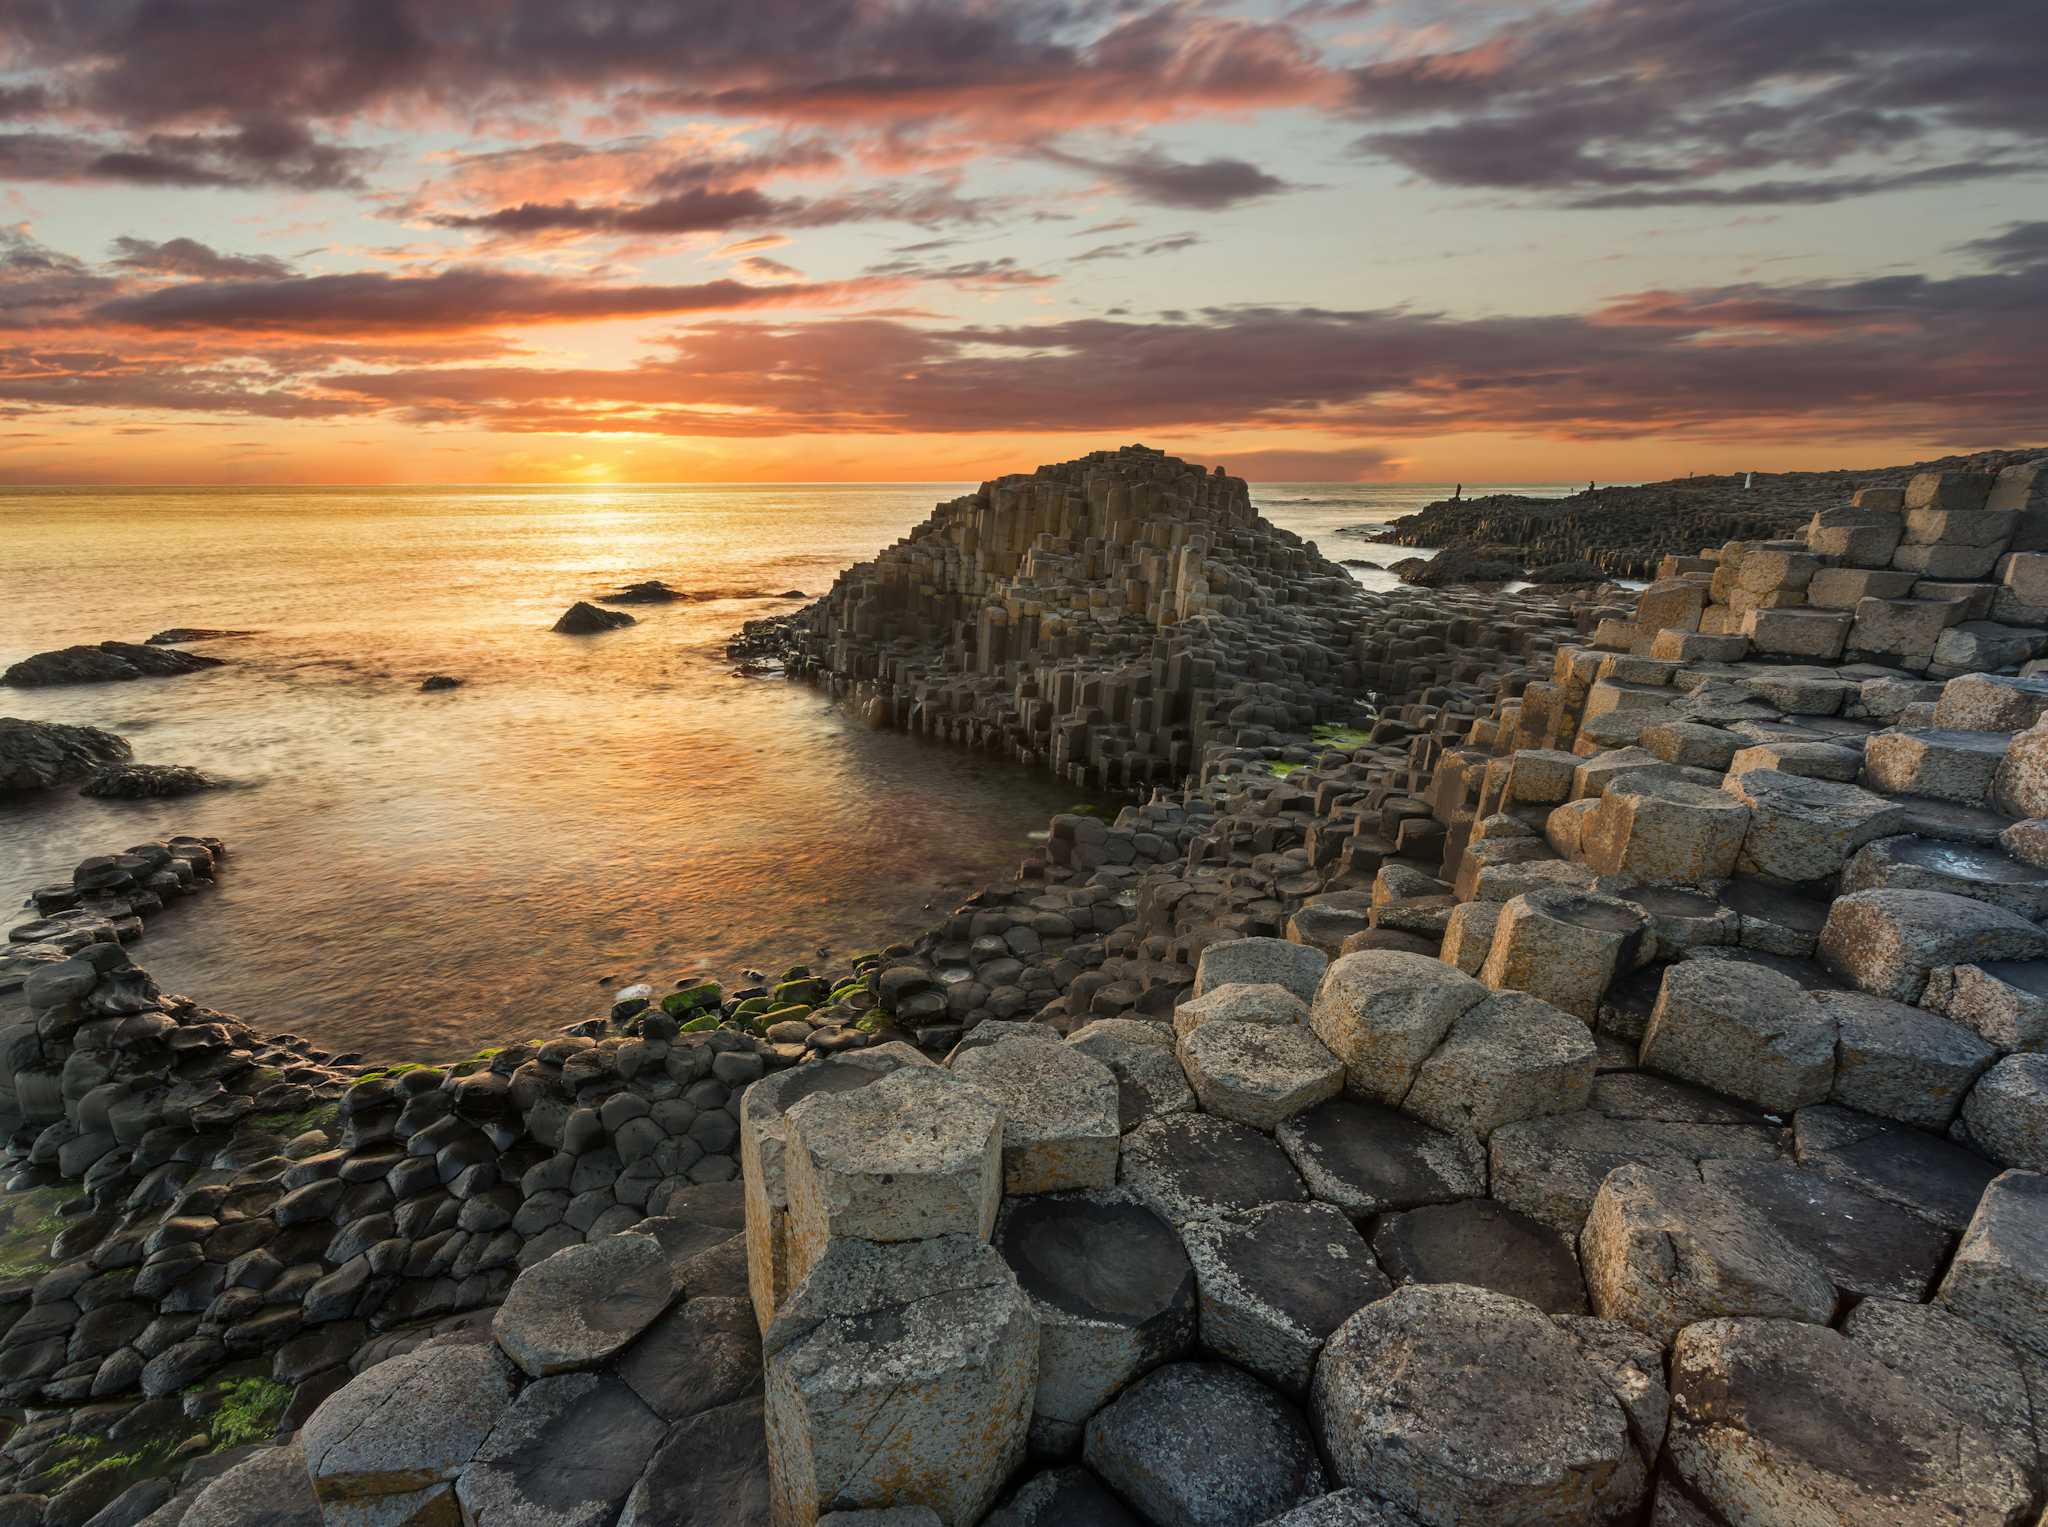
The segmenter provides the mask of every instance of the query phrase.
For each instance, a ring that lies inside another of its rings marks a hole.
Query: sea
[[[89,857],[176,832],[220,836],[231,854],[215,888],[154,914],[132,952],[162,985],[271,1031],[388,1061],[453,1059],[607,1012],[615,988],[706,971],[730,983],[804,962],[819,968],[915,933],[980,884],[1009,880],[1051,815],[1083,802],[1031,768],[867,727],[811,686],[736,675],[722,648],[743,621],[796,609],[847,565],[871,556],[971,484],[0,490],[0,667],[49,648],[194,626],[252,633],[192,646],[226,665],[181,678],[0,692],[0,714],[92,725],[127,735],[140,762],[195,765],[232,787],[164,802],[91,801],[63,789],[0,801],[0,910]],[[1334,557],[1387,562],[1414,552],[1371,545],[1363,532],[1447,494],[1450,484],[1255,484],[1254,502]],[[580,639],[549,630],[570,603],[655,577],[690,596],[681,603],[632,607],[633,628]],[[1497,484],[1483,489],[1561,497],[1567,484]],[[460,677],[460,689],[421,693],[430,674]],[[1359,567],[1361,584],[1390,588],[1394,575]]]

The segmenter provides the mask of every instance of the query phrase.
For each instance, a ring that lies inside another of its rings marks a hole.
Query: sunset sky
[[[1609,0],[1553,5],[1467,0],[925,0],[0,0],[0,483],[972,479],[1135,439],[1268,479],[1630,479],[1748,468],[1852,466],[2048,440],[2048,36],[2039,0]]]

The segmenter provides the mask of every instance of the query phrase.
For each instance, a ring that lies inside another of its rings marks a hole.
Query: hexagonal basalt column
[[[985,1241],[992,1230],[1003,1187],[1003,1110],[988,1094],[937,1068],[906,1068],[856,1091],[808,1096],[788,1111],[786,1167],[789,1201],[789,1275],[798,1284],[837,1239],[898,1243],[954,1233]]]
[[[1836,1304],[1836,1289],[1821,1264],[1732,1194],[1689,1179],[1629,1164],[1610,1173],[1597,1195],[1580,1241],[1585,1278],[1595,1313],[1633,1326],[1667,1346],[1684,1327],[1702,1319],[1746,1315],[1826,1323]]]
[[[1069,1045],[1035,1039],[1008,1039],[991,1046],[965,1051],[953,1062],[955,1075],[978,1086],[999,1104],[1003,1113],[1003,1186],[1006,1193],[1025,1194],[1109,1186],[1115,1182],[1121,1130],[1117,1079],[1107,1066]]]
[[[1345,1066],[1348,1092],[1395,1106],[1404,1100],[1420,1068],[1460,1015],[1490,995],[1485,985],[1434,958],[1395,951],[1371,951],[1345,956],[1329,968],[1311,1008],[1310,1024],[1317,1037]]]
[[[1835,1018],[1786,975],[1745,961],[1696,959],[1668,967],[1640,1051],[1644,1067],[1782,1112],[1828,1099],[1835,1075]]]
[[[1726,794],[1678,777],[1661,766],[1630,773],[1611,781],[1585,828],[1580,848],[1585,862],[1600,874],[1624,875],[1643,881],[1694,884],[1730,876],[1751,823],[1748,807]]]
[[[1402,1107],[1440,1129],[1484,1140],[1499,1126],[1527,1118],[1582,1109],[1590,1096],[1598,1050],[1586,1025],[1533,995],[1513,991],[1496,993],[1458,1017],[1441,1045],[1423,1063]]]
[[[786,1151],[786,1112],[808,1096],[856,1091],[907,1065],[931,1065],[930,1061],[908,1044],[894,1043],[850,1052],[776,1073],[747,1088],[740,1109],[740,1157],[744,1181],[750,1293],[763,1329],[795,1283],[788,1270]]]
[[[1412,1285],[1366,1307],[1333,1334],[1316,1368],[1311,1393],[1312,1421],[1340,1480],[1424,1522],[1492,1527],[1563,1527],[1625,1519],[1646,1494],[1648,1472],[1621,1401],[1572,1337],[1534,1306],[1508,1296],[1465,1285]]]
[[[1040,1329],[1033,1310],[1003,1258],[974,1236],[949,1235],[902,1244],[837,1239],[777,1314],[763,1341],[772,1520],[780,1527],[806,1527],[826,1511],[926,1505],[954,1527],[979,1521],[1024,1455],[1037,1380]],[[883,1083],[845,1097],[869,1098]]]
[[[1645,921],[1640,911],[1618,898],[1559,887],[1527,893],[1506,902],[1479,977],[1489,988],[1526,991],[1591,1024],[1598,1015],[1600,1000],[1617,973],[1632,966]]]
[[[993,1244],[1015,1273],[1039,1320],[1040,1336],[1037,1389],[1031,1425],[1032,1450],[1050,1457],[1077,1453],[1086,1420],[1142,1374],[1181,1355],[1193,1344],[1196,1328],[1196,1283],[1190,1260],[1174,1230],[1128,1189],[1115,1188],[1033,1196],[1009,1201],[999,1219]]]
[[[1997,1176],[1986,1189],[1969,1222],[1948,1271],[1935,1294],[1935,1302],[2015,1346],[2048,1359],[2048,1175],[2012,1169]]]
[[[1209,1022],[1186,1036],[1178,1045],[1178,1055],[1194,1091],[1206,1112],[1269,1132],[1294,1115],[1336,1095],[1343,1088],[1344,1066],[1304,1027]]]

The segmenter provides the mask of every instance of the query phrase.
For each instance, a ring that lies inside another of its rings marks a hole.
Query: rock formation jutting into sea
[[[127,950],[159,907],[235,872],[229,844],[175,838],[92,859],[36,901],[0,962],[0,1103],[10,1120],[0,1390],[17,1421],[0,1452],[0,1521],[43,1524],[502,1523],[1059,1527],[1807,1527],[1810,1523],[2028,1527],[2042,1519],[2048,1435],[2048,673],[2048,460],[1928,473],[1813,513],[1802,534],[1665,555],[1647,589],[1373,592],[1253,510],[1243,481],[1130,446],[983,485],[791,617],[750,625],[732,655],[840,693],[874,722],[1024,758],[1131,804],[1054,818],[1041,854],[908,943],[731,993],[694,971],[556,1032],[443,1066],[330,1054],[160,992]]]

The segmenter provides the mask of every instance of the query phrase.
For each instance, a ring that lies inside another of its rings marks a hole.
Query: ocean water
[[[822,593],[839,570],[889,544],[965,484],[589,488],[22,490],[0,493],[0,664],[71,642],[142,638],[173,625],[245,629],[251,637],[196,644],[228,666],[168,680],[0,692],[0,714],[102,726],[130,737],[140,761],[192,765],[234,781],[235,788],[163,802],[91,802],[62,789],[0,805],[0,907],[14,908],[34,885],[66,879],[78,859],[177,831],[220,835],[233,854],[217,888],[156,914],[133,953],[166,986],[255,1023],[382,1059],[448,1058],[603,1012],[609,986],[709,970],[725,978],[873,947],[916,931],[973,886],[1009,878],[1050,814],[1074,806],[1074,794],[1028,769],[865,728],[808,686],[733,676],[722,645],[743,620],[798,607],[780,592]],[[1318,540],[1327,555],[1393,559],[1339,528],[1383,521],[1443,495],[1441,485],[1285,485],[1254,493],[1276,521]],[[585,639],[547,629],[570,603],[648,577],[690,593],[690,603],[634,607],[636,627]],[[418,682],[432,672],[462,677],[462,689],[422,695]]]

